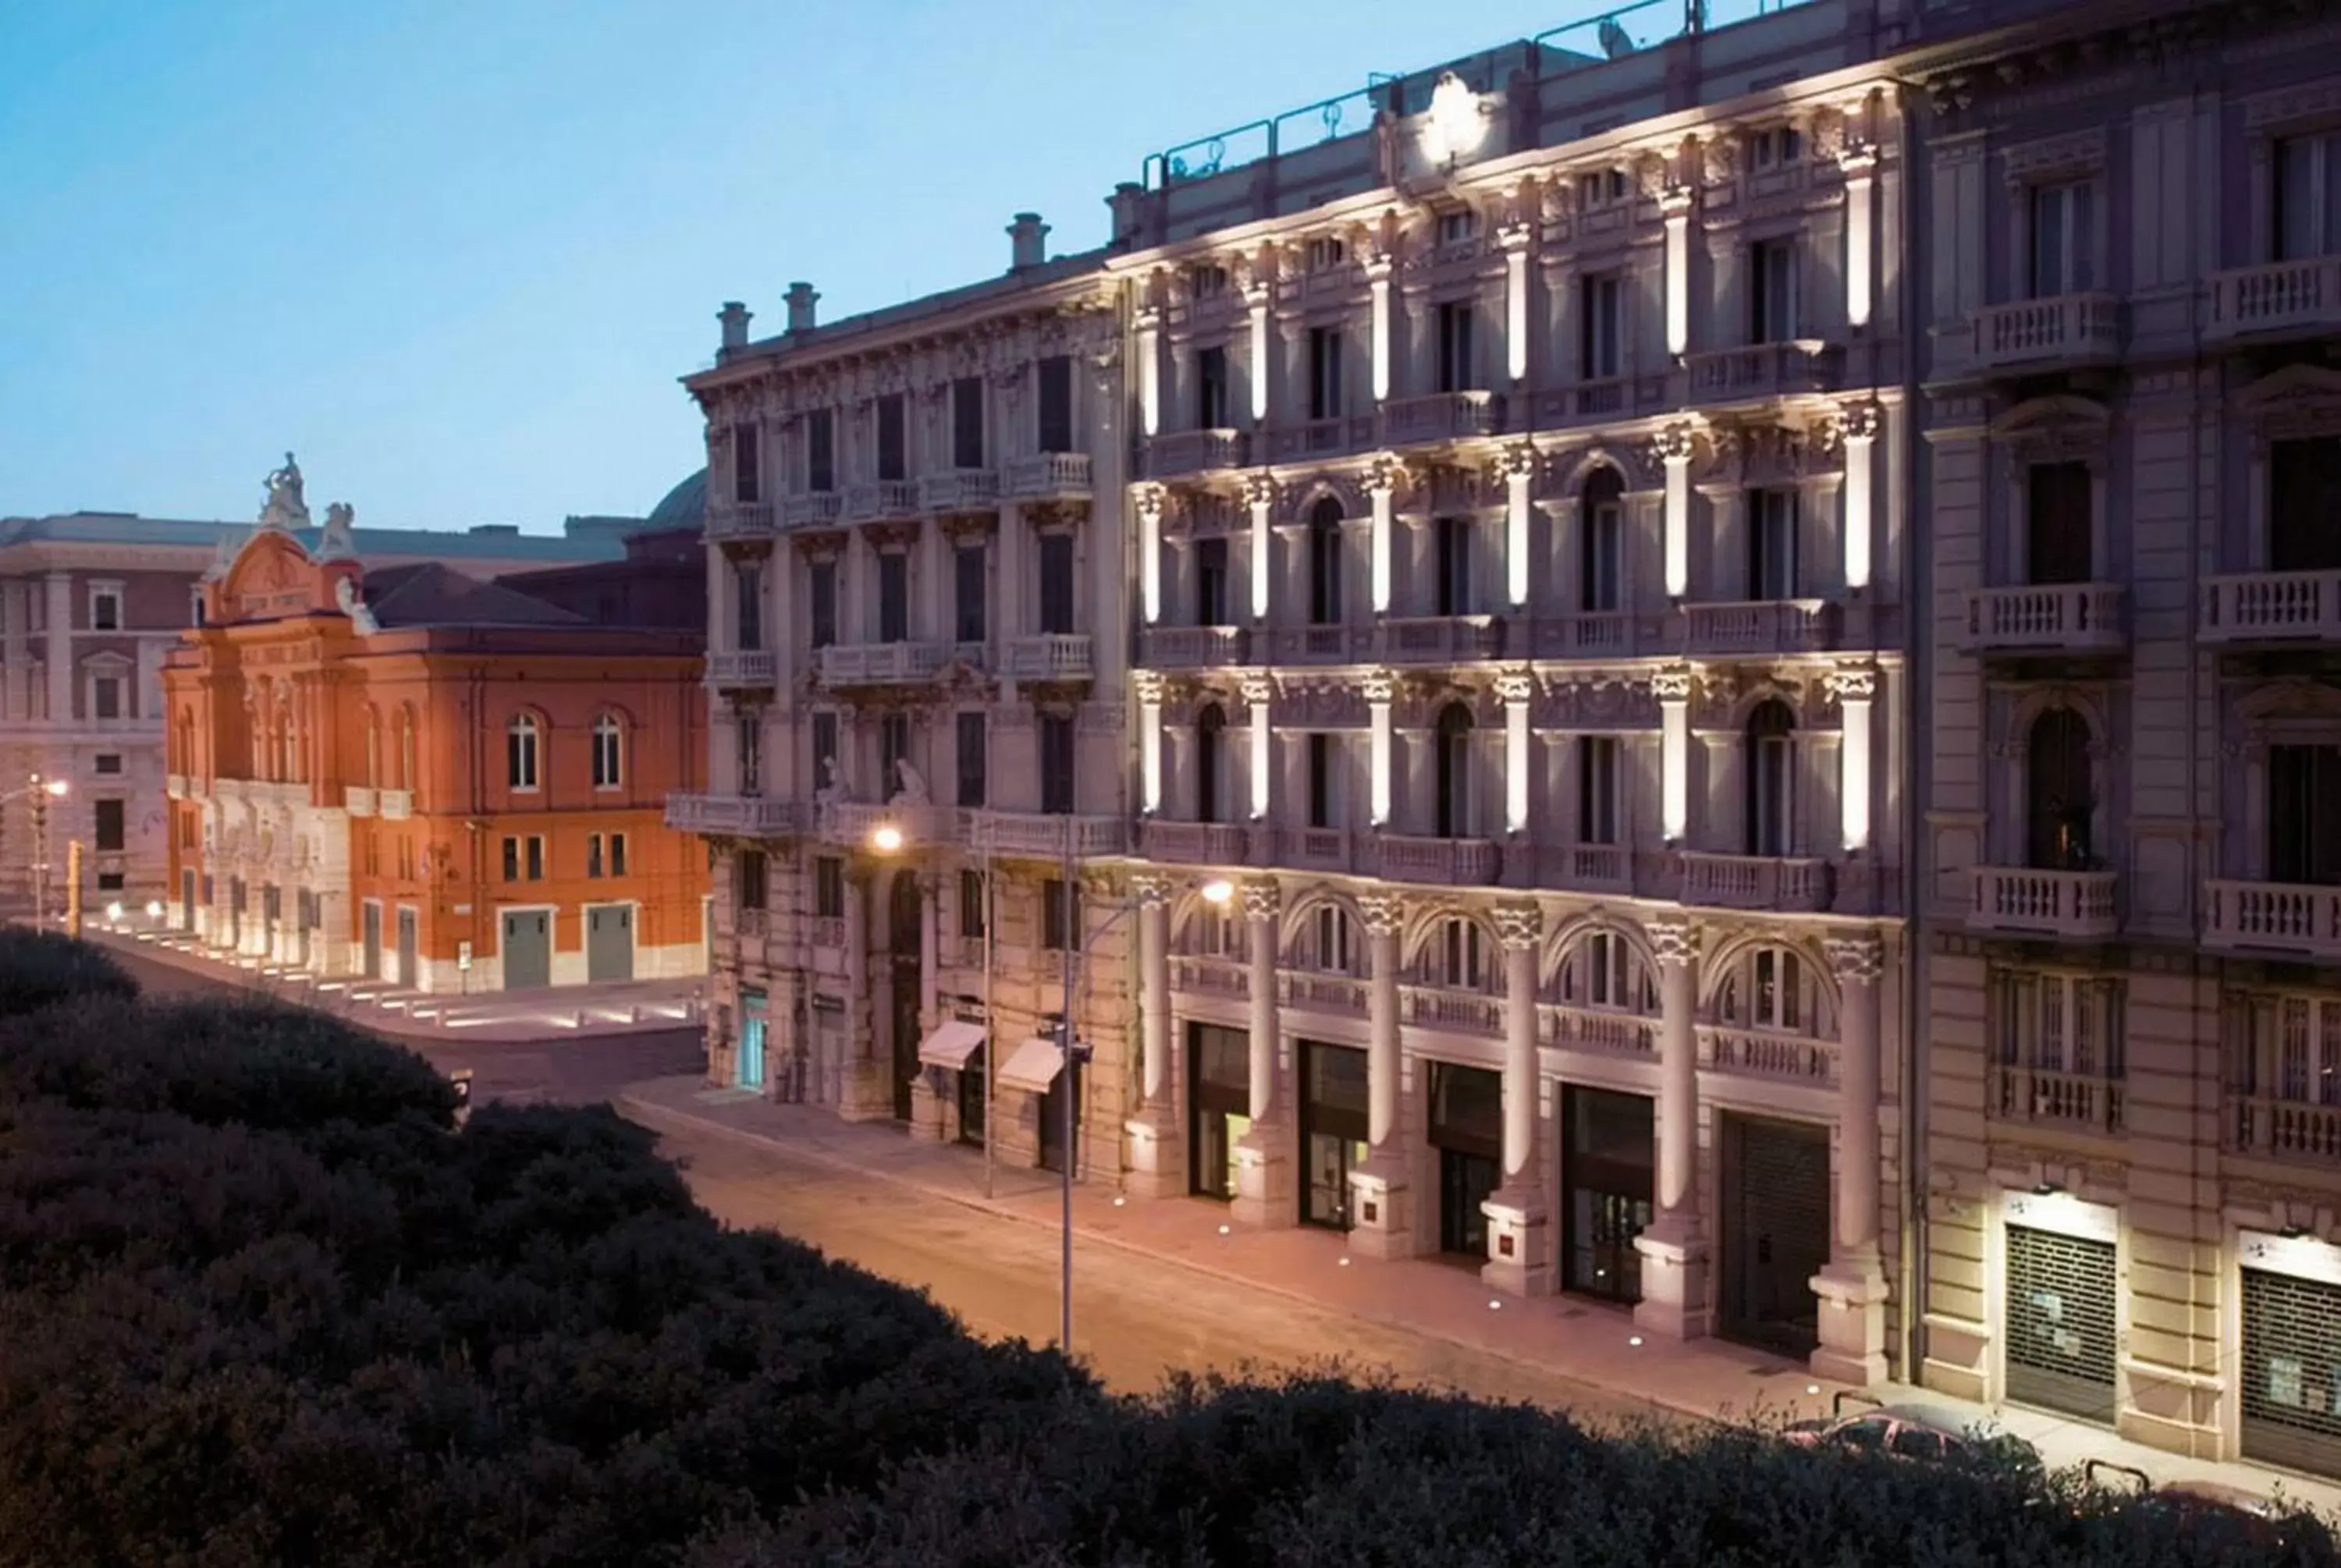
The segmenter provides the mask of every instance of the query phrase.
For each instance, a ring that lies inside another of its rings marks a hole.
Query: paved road
[[[1200,1372],[1322,1365],[1338,1350],[1353,1372],[1382,1368],[1406,1383],[1460,1390],[1487,1398],[1531,1400],[1597,1424],[1657,1414],[1637,1400],[1469,1349],[1253,1290],[1178,1265],[1095,1244],[1079,1243],[1076,1250],[1075,1347],[1114,1388],[1149,1390],[1171,1368]],[[983,1336],[1051,1342],[1058,1325],[1059,1233],[989,1214],[893,1184],[728,1136],[677,1127],[662,1138],[663,1151],[681,1161],[700,1201],[729,1224],[774,1228],[890,1278],[926,1289]]]
[[[443,1071],[472,1069],[477,1100],[506,1098],[587,1105],[613,1098],[624,1085],[648,1077],[698,1072],[703,1062],[702,1036],[697,1025],[616,1035],[578,1036],[557,1030],[543,1039],[506,1042],[472,1039],[458,1036],[387,1037],[417,1051]],[[244,992],[251,987],[116,948],[112,955],[133,973],[147,994],[161,997],[199,997]]]

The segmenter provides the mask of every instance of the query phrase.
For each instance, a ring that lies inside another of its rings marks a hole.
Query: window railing
[[[1499,997],[1445,987],[1422,984],[1401,984],[1399,987],[1401,1023],[1409,1025],[1485,1035],[1502,1034],[1504,1002]]]
[[[2273,1159],[2312,1163],[2329,1169],[2341,1165],[2341,1106],[2230,1094],[2227,1099],[2226,1142],[2232,1152]]]
[[[1539,1043],[1552,1047],[1646,1059],[1655,1056],[1657,1020],[1635,1014],[1566,1005],[1540,1004],[1538,1009]]]
[[[1700,1064],[1713,1070],[1733,1076],[1827,1085],[1836,1077],[1837,1052],[1836,1043],[1806,1036],[1763,1029],[1721,1026],[1699,1026]]]
[[[2123,1084],[2117,1079],[2102,1076],[2003,1066],[1997,1068],[1993,1103],[1996,1118],[2108,1134],[2123,1131]]]

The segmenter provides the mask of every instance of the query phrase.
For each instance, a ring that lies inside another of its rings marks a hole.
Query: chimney
[[[1122,182],[1116,185],[1113,194],[1108,200],[1111,219],[1113,240],[1125,247],[1140,243],[1143,229],[1145,192],[1142,185],[1134,182]]]
[[[1036,213],[1019,213],[1007,231],[1011,240],[1011,271],[1021,271],[1041,265],[1046,260],[1045,241],[1050,229]]]
[[[787,313],[787,331],[792,333],[812,331],[816,324],[815,305],[820,296],[809,282],[799,281],[791,283],[785,296]]]
[[[721,327],[721,346],[724,351],[744,348],[749,341],[749,325],[752,314],[742,302],[732,301],[724,303],[718,318]]]

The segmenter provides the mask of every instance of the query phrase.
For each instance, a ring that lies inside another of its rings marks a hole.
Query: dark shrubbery
[[[1788,1448],[1754,1432],[1601,1438],[1545,1414],[1311,1376],[1266,1385],[1178,1383],[1150,1401],[1114,1400],[1051,1354],[975,1343],[933,1304],[777,1237],[721,1231],[642,1132],[606,1112],[483,1107],[459,1131],[450,1087],[413,1056],[317,1016],[255,1005],[137,1006],[103,982],[48,1010],[0,1018],[0,1564],[2064,1564],[2135,1567],[2252,1561],[2187,1546],[2131,1508],[2037,1474],[1980,1475]]]
[[[20,926],[0,926],[0,1018],[25,1014],[80,997],[111,997],[127,1000],[138,997],[137,983],[100,948],[59,934]]]

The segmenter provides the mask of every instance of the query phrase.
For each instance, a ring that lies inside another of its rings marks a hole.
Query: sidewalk
[[[1350,1256],[1340,1235],[1304,1227],[1266,1233],[1233,1227],[1223,1206],[1193,1200],[1130,1201],[1101,1182],[1076,1185],[1072,1222],[1080,1238],[1521,1364],[1698,1418],[1731,1420],[1753,1414],[1787,1419],[1828,1414],[1843,1385],[1817,1379],[1799,1363],[1711,1339],[1680,1343],[1637,1334],[1628,1312],[1567,1296],[1531,1300],[1493,1296],[1469,1270],[1425,1259],[1383,1264]],[[711,1088],[695,1077],[669,1077],[632,1085],[617,1097],[620,1112],[653,1127],[686,1127],[764,1145],[1008,1218],[1053,1228],[1061,1223],[1061,1189],[1056,1176],[1028,1168],[998,1168],[991,1198],[984,1197],[982,1153],[958,1146],[911,1140],[897,1124],[849,1124],[821,1109],[771,1102],[748,1090]],[[1888,1403],[1911,1398],[2030,1441],[2053,1468],[2097,1459],[2140,1469],[2159,1482],[2203,1478],[2302,1503],[2329,1513],[2341,1510],[2341,1484],[2239,1464],[2188,1459],[2117,1438],[2110,1432],[2041,1411],[1974,1404],[1897,1384],[1870,1392]]]
[[[379,980],[320,978],[301,971],[263,965],[256,958],[228,958],[181,932],[117,932],[95,922],[85,925],[84,937],[94,943],[218,983],[232,984],[334,1016],[404,1041],[444,1044],[457,1039],[498,1044],[535,1042],[556,1038],[663,1033],[697,1025],[702,1003],[702,978],[611,983],[519,993],[484,992],[465,996],[400,988]]]

